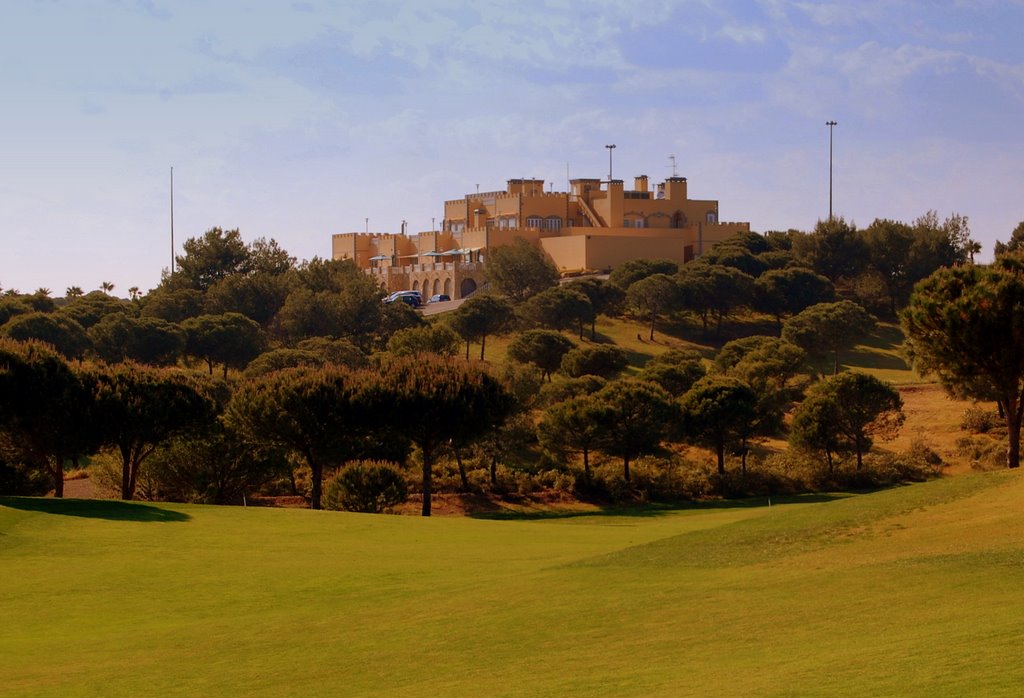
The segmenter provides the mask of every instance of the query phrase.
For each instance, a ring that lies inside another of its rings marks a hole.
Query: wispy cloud
[[[693,193],[720,198],[724,216],[750,219],[755,227],[808,227],[822,212],[828,119],[836,118],[837,189],[846,212],[867,223],[873,215],[916,215],[945,203],[971,216],[979,231],[1013,229],[1024,179],[1018,121],[1024,110],[1024,61],[1019,34],[1024,18],[1024,2],[967,1],[651,0],[637,5],[614,0],[476,0],[376,0],[368,4],[333,0],[257,3],[246,0],[128,0],[100,5],[59,1],[10,4],[0,27],[0,92],[8,97],[0,116],[0,130],[9,134],[0,186],[5,255],[0,260],[0,279],[13,278],[7,259],[47,259],[21,287],[94,284],[76,276],[78,266],[107,264],[82,247],[67,261],[27,244],[32,238],[54,243],[74,228],[76,237],[132,247],[140,229],[159,231],[164,224],[167,165],[180,172],[180,229],[193,235],[214,224],[242,226],[245,233],[277,235],[296,255],[327,254],[328,233],[361,226],[368,215],[383,229],[405,218],[426,229],[443,199],[481,187],[498,188],[510,176],[538,176],[562,185],[567,161],[574,176],[599,175],[607,168],[606,143],[616,142],[616,172],[664,176],[672,153],[690,179]],[[161,239],[158,253],[139,242],[126,265],[151,279],[116,280],[120,286],[153,284],[166,257]]]

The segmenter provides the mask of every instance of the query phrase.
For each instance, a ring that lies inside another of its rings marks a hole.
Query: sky
[[[833,211],[863,227],[878,217],[910,222],[928,211],[965,214],[986,258],[1024,217],[1024,0],[864,0],[851,2],[690,0],[515,0],[313,0],[290,2],[231,0],[3,0],[0,45],[0,288],[31,292],[43,286],[59,297],[73,284],[88,291],[112,281],[117,295],[155,287],[171,262],[170,191],[173,171],[175,247],[213,227],[238,228],[244,239],[273,238],[298,259],[331,256],[331,234],[352,231],[398,232],[404,219],[411,233],[440,225],[444,201],[479,191],[502,190],[509,178],[535,177],[564,192],[568,177],[608,177],[608,144],[615,144],[612,172],[630,186],[636,174],[660,181],[674,172],[688,178],[691,198],[719,200],[722,221],[750,221],[753,230],[810,229],[829,214],[829,120],[833,120]]]

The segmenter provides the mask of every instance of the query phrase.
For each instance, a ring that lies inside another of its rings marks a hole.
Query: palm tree
[[[129,288],[129,293],[131,300],[135,301],[139,299],[141,295],[140,290],[138,286],[133,286]]]
[[[967,250],[969,255],[970,263],[973,264],[975,263],[975,255],[980,253],[982,250],[982,245],[978,241],[970,240],[967,246]]]
[[[107,281],[103,281],[100,285],[101,290],[106,293],[110,293],[114,288],[114,283]]]
[[[41,287],[36,290],[34,295],[44,297],[49,297],[51,293],[50,289],[45,287]]]
[[[74,298],[83,296],[84,292],[82,288],[78,286],[71,286],[66,289],[66,297],[70,298]]]

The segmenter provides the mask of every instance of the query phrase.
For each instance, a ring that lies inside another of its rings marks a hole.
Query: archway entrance
[[[467,278],[462,281],[460,287],[460,298],[464,298],[477,290],[477,283],[472,278]]]

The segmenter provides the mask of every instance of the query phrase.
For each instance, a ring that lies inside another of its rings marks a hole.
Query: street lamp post
[[[608,149],[609,155],[609,183],[613,180],[612,168],[612,155],[613,151],[616,147],[615,143],[604,146]]]
[[[174,231],[174,209],[173,186],[173,165],[170,169],[170,232],[171,254],[170,274],[173,276],[175,272],[175,254]]]
[[[825,123],[829,128],[830,132],[829,143],[829,220],[833,220],[833,129],[837,122],[833,120],[831,120]]]

